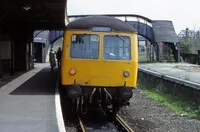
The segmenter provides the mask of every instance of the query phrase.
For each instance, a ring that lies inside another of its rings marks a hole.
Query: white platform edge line
[[[61,108],[60,96],[59,91],[59,75],[56,82],[56,88],[55,97],[55,101],[56,113],[56,117],[58,126],[59,132],[66,132],[65,127],[63,116]]]

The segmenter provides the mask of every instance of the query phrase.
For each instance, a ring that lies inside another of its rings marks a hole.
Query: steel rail
[[[85,128],[82,121],[80,117],[78,117],[79,124],[80,126],[80,130],[78,131],[85,132],[86,132]]]
[[[117,113],[116,115],[116,120],[118,123],[116,124],[120,124],[123,128],[124,129],[119,131],[126,132],[134,132],[134,130],[121,118]]]

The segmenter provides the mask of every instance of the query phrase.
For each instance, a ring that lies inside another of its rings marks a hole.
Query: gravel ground
[[[180,114],[176,114],[174,111],[160,103],[157,102],[152,99],[146,97],[143,90],[139,89],[134,89],[134,93],[133,97],[130,102],[132,104],[128,107],[122,108],[121,112],[119,113],[127,122],[134,130],[136,132],[200,132],[200,120],[190,118],[185,116],[181,116]]]

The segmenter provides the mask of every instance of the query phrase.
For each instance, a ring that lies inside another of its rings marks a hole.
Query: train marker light
[[[76,70],[74,69],[70,69],[70,75],[75,75],[76,74]]]
[[[130,76],[130,72],[128,71],[124,71],[124,73],[123,73],[125,77],[129,77]]]

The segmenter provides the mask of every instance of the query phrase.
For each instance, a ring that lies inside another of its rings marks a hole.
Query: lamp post
[[[176,48],[177,52],[176,56],[177,54],[177,60],[175,61],[180,62],[180,42],[179,42],[177,43],[176,44]]]
[[[200,65],[200,50],[197,50],[198,54],[198,65]]]

